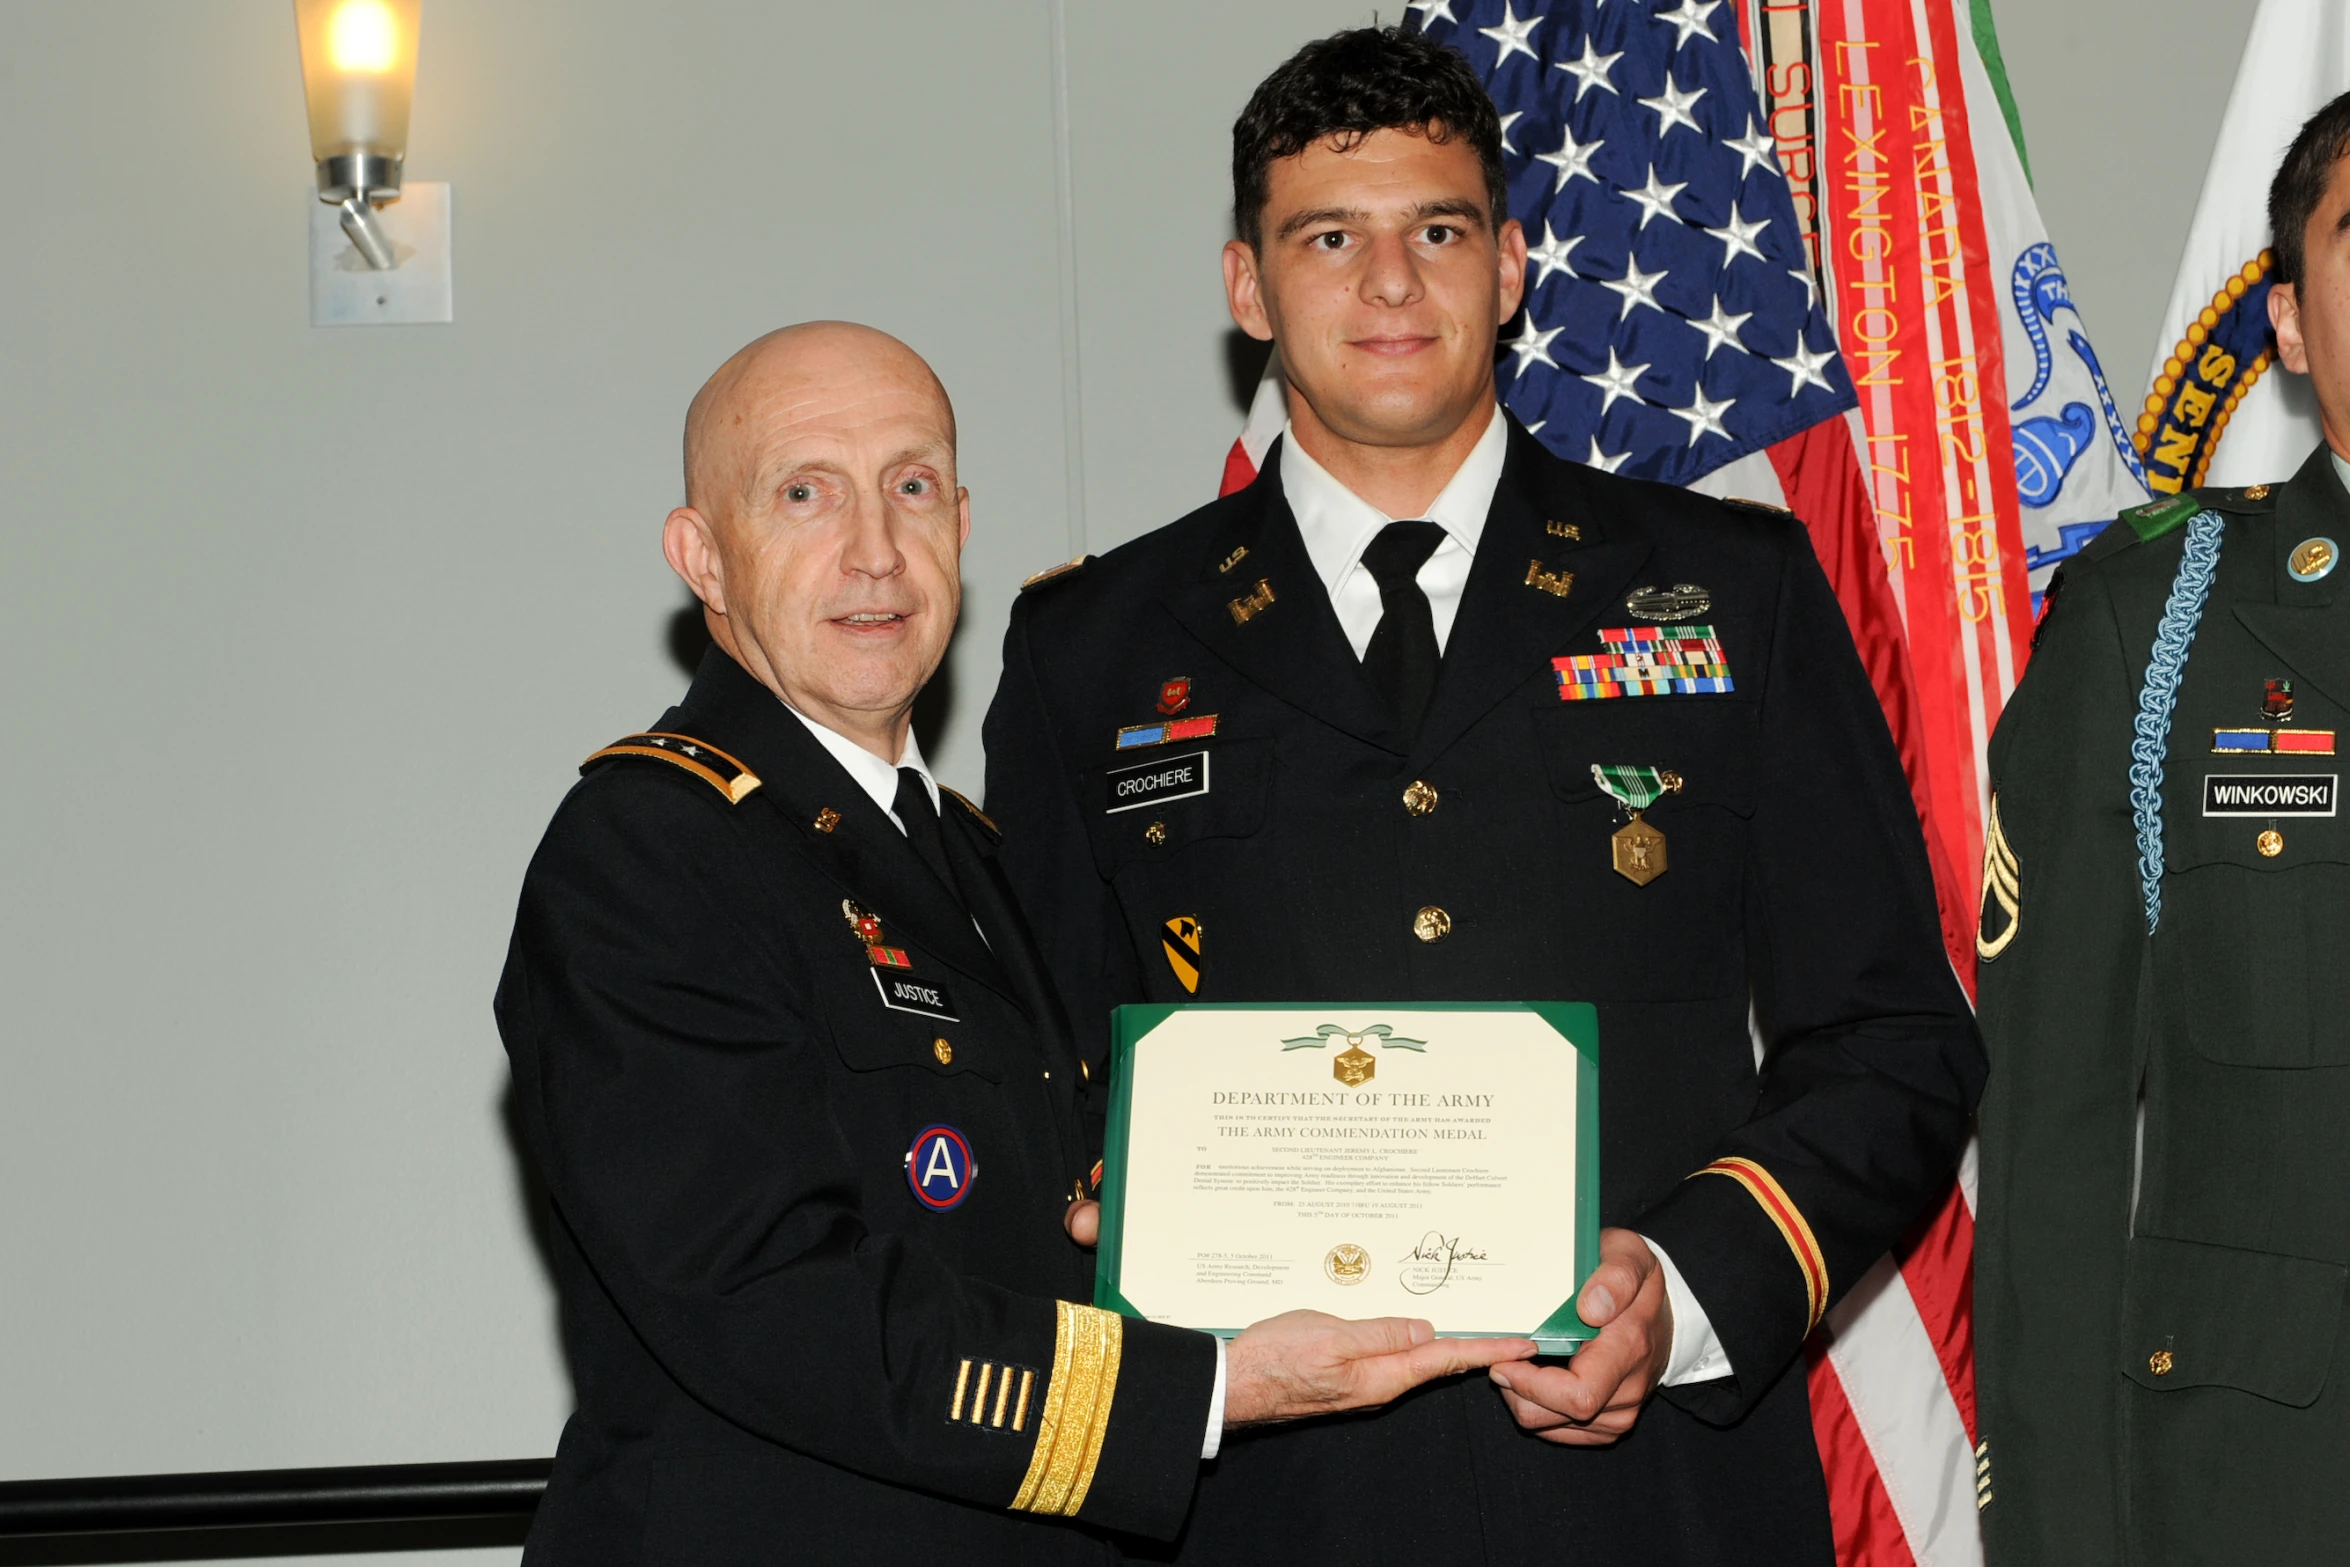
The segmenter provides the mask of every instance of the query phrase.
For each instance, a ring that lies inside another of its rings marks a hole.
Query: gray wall
[[[1253,80],[1303,38],[1366,16],[1355,0],[1065,1],[1065,105],[1056,97],[1056,0],[845,6],[771,0],[430,0],[409,171],[456,185],[456,325],[314,332],[305,321],[306,147],[285,0],[0,0],[0,143],[14,150],[0,259],[0,729],[12,742],[0,803],[0,1477],[516,1456],[548,1452],[568,1402],[501,1102],[506,1072],[487,1010],[522,865],[580,755],[656,714],[683,686],[666,638],[683,596],[656,553],[685,398],[726,351],[773,323],[834,314],[880,323],[930,355],[959,402],[977,518],[950,699],[925,736],[943,776],[972,790],[1005,606],[1023,574],[1135,534],[1208,496],[1239,417],[1214,252],[1225,231],[1225,129]],[[2121,388],[2144,365],[2248,11],[2168,0],[2044,0],[2001,17],[2048,220]]]

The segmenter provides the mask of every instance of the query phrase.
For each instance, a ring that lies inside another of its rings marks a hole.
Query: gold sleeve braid
[[[1108,1430],[1122,1350],[1123,1316],[1093,1307],[1058,1301],[1054,1359],[1031,1462],[1010,1508],[1050,1515],[1076,1516],[1086,1499]]]

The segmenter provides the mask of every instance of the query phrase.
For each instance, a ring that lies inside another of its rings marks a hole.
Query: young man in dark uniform
[[[2293,142],[2269,194],[2276,278],[2268,302],[2279,362],[2312,380],[2326,439],[2289,481],[2187,493],[2126,512],[2052,582],[2035,655],[1992,744],[1993,815],[1983,885],[1979,995],[1994,1072],[1983,1106],[1976,1295],[1984,1536],[1993,1564],[2333,1563],[2350,1551],[2350,1332],[2342,1331],[2350,1260],[2350,1011],[2337,988],[2350,947],[2350,835],[2338,799],[2343,737],[2350,736],[2350,603],[2340,565],[2350,514],[2350,95],[2316,114]]]
[[[531,864],[497,1006],[528,1143],[549,1186],[566,1343],[579,1396],[525,1558],[570,1567],[623,1564],[1102,1562],[1109,1546],[1059,1519],[1166,1536],[1182,1522],[1199,1464],[1230,1426],[1377,1404],[1430,1377],[1532,1351],[1529,1342],[1431,1342],[1427,1324],[1292,1314],[1252,1328],[1230,1344],[1093,1309],[1083,1194],[1092,1160],[1088,1071],[996,863],[995,830],[974,806],[933,783],[910,733],[910,705],[941,659],[956,615],[969,499],[956,485],[953,412],[927,366],[894,338],[838,322],[772,333],[731,358],[696,399],[687,427],[688,502],[667,519],[665,553],[703,602],[715,644],[681,706],[591,757]]]
[[[1233,318],[1279,348],[1292,423],[1250,488],[1021,595],[988,728],[989,807],[1005,828],[1003,851],[1098,1071],[1112,1004],[1154,1001],[1572,999],[1600,1004],[1603,1255],[1578,1304],[1602,1332],[1569,1363],[1521,1363],[1421,1392],[1376,1416],[1228,1443],[1176,1552],[1191,1563],[1480,1562],[1828,1563],[1832,1542],[1797,1350],[1810,1329],[1950,1178],[1981,1076],[1978,1038],[1941,947],[1922,839],[1883,719],[1801,526],[1787,515],[1615,477],[1554,458],[1496,405],[1493,346],[1524,289],[1525,239],[1505,214],[1497,114],[1463,59],[1401,32],[1360,31],[1313,43],[1262,85],[1235,128],[1236,239],[1223,256]],[[1717,643],[1703,679],[1577,683],[1628,626]]]

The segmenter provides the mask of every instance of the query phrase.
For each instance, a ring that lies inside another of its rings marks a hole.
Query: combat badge
[[[1204,933],[1200,921],[1190,916],[1177,916],[1166,921],[1162,929],[1162,946],[1173,975],[1188,994],[1196,994],[1204,965],[1202,950]]]
[[[1157,702],[1157,709],[1163,715],[1171,717],[1181,713],[1188,707],[1190,700],[1191,676],[1177,676],[1162,683]]]
[[[1591,772],[1599,787],[1627,811],[1630,819],[1611,836],[1613,869],[1636,885],[1646,886],[1669,869],[1665,834],[1643,820],[1642,812],[1668,792],[1679,792],[1684,784],[1679,775],[1668,770],[1640,766],[1592,764]]]
[[[1680,583],[1665,589],[1650,587],[1639,589],[1628,596],[1625,602],[1626,611],[1638,619],[1662,622],[1675,622],[1690,619],[1710,611],[1713,604],[1708,590],[1693,584]]]
[[[967,1199],[976,1174],[972,1150],[965,1136],[950,1125],[934,1124],[918,1132],[905,1158],[905,1170],[915,1198],[926,1208],[936,1213],[951,1210]]]

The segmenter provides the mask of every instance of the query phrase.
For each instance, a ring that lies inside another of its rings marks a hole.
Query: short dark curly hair
[[[2343,93],[2313,115],[2298,132],[2272,182],[2267,202],[2276,260],[2276,281],[2296,285],[2302,280],[2305,263],[2305,233],[2337,164],[2350,150],[2350,93]]]
[[[1269,166],[1331,136],[1348,148],[1380,129],[1417,130],[1440,144],[1459,136],[1470,144],[1482,166],[1494,229],[1506,221],[1507,192],[1498,113],[1484,86],[1462,54],[1396,27],[1349,29],[1309,43],[1274,70],[1257,88],[1233,128],[1234,217],[1239,236],[1253,249],[1261,249],[1263,212],[1269,199]]]

